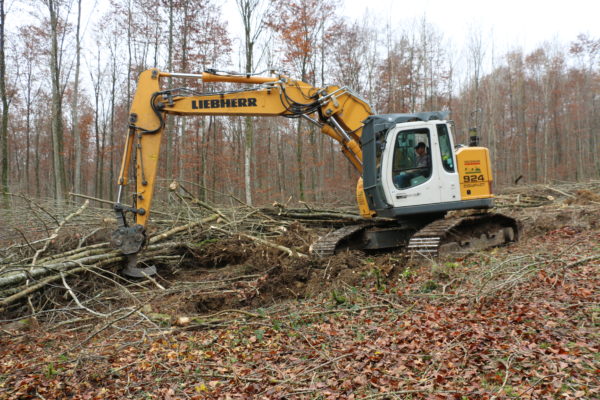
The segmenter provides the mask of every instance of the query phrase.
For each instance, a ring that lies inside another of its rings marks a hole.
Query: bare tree
[[[269,22],[269,26],[278,34],[281,40],[286,62],[291,66],[302,81],[315,84],[316,74],[315,68],[316,64],[315,59],[319,54],[319,44],[333,33],[332,24],[336,4],[330,0],[296,0],[290,1],[278,0],[274,2],[279,10],[275,18]],[[304,142],[306,134],[315,133],[303,128],[302,119],[298,119],[296,130],[296,155],[299,198],[305,201],[305,167]]]
[[[48,9],[50,20],[50,38],[51,42],[50,61],[50,70],[52,89],[52,146],[54,174],[55,196],[58,202],[62,202],[66,199],[67,185],[63,154],[64,150],[63,125],[62,112],[63,90],[61,83],[61,55],[58,42],[59,30],[59,18],[60,4],[59,0],[43,0]]]
[[[2,171],[1,176],[1,184],[3,193],[3,202],[5,206],[8,206],[8,190],[9,192],[8,183],[9,166],[8,151],[8,130],[9,108],[9,102],[6,87],[5,42],[5,19],[4,0],[0,0],[0,95],[2,103],[2,113],[0,131],[0,147],[1,151],[0,158],[1,158],[0,167]]]
[[[237,5],[243,22],[244,28],[245,72],[250,75],[253,71],[254,65],[254,48],[266,25],[263,18],[266,14],[265,6],[266,2],[263,0],[236,0]],[[246,203],[252,205],[252,176],[251,163],[253,143],[254,129],[253,119],[250,115],[245,118],[244,167],[244,175],[245,197]]]
[[[81,45],[80,41],[81,5],[81,0],[78,0],[77,4],[78,6],[76,30],[76,59],[74,83],[72,101],[72,133],[74,141],[75,162],[74,169],[74,180],[73,189],[75,193],[81,193],[81,179],[82,157],[82,149],[81,136],[79,126],[79,83],[80,67]]]
[[[482,35],[481,30],[477,29],[473,29],[470,33],[467,50],[468,54],[467,63],[468,61],[468,69],[470,74],[468,78],[468,85],[471,85],[473,89],[472,92],[474,97],[470,103],[470,109],[466,110],[472,118],[468,118],[470,124],[469,128],[480,129],[481,119],[482,115],[480,85],[481,78],[483,71],[483,64],[486,52],[485,46]]]
[[[175,6],[173,0],[168,0],[168,28],[167,51],[167,67],[169,71],[173,71],[174,45],[174,11]],[[173,134],[168,134],[166,138],[167,139],[165,155],[166,161],[166,173],[167,179],[173,179]],[[166,131],[171,132],[175,123],[174,118],[166,115]],[[169,87],[172,87],[172,79],[169,77]]]

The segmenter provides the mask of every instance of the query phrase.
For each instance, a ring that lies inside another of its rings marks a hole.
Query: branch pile
[[[115,274],[125,263],[125,257],[110,247],[109,236],[116,225],[109,209],[89,207],[89,198],[80,206],[73,205],[60,207],[50,204],[42,204],[21,196],[26,206],[16,207],[7,216],[4,231],[0,231],[0,245],[7,245],[0,249],[0,310],[5,311],[10,306],[28,299],[29,309],[33,309],[31,294],[55,284],[66,288],[65,277],[87,273],[99,275],[108,273]],[[293,224],[300,219],[305,225],[335,227],[350,223],[359,217],[351,212],[315,209],[305,204],[299,209],[292,209],[277,203],[271,208],[260,209],[244,206],[220,209],[194,197],[180,185],[169,193],[169,202],[156,207],[152,224],[148,228],[149,239],[145,248],[140,255],[140,263],[157,264],[178,264],[185,253],[203,243],[229,237],[247,240],[272,249],[290,257],[307,257],[305,249],[291,248],[275,241]],[[12,235],[13,239],[10,245],[8,239]],[[116,280],[123,281],[118,275]]]
[[[592,181],[588,182],[580,182],[539,185],[516,186],[503,190],[502,193],[496,196],[496,207],[503,208],[529,208],[552,204],[581,205],[600,205],[600,181]]]
[[[72,299],[81,310],[87,304],[84,299],[93,298],[87,293],[101,293],[102,298],[112,298],[116,307],[124,297],[146,299],[155,288],[189,291],[185,283],[154,280],[135,282],[127,280],[118,273],[127,261],[120,253],[109,246],[109,238],[116,225],[109,208],[91,207],[88,202],[59,207],[51,202],[35,201],[23,196],[13,196],[15,203],[10,211],[0,210],[2,220],[7,222],[0,229],[0,311],[15,316],[30,314],[53,307],[61,308],[56,296]],[[139,259],[140,263],[162,266],[159,271],[178,271],[182,268],[204,266],[203,275],[210,275],[209,265],[243,264],[248,256],[242,252],[272,252],[283,258],[309,260],[308,248],[320,230],[337,228],[354,222],[359,218],[353,209],[320,209],[304,203],[295,208],[275,202],[272,207],[254,208],[240,203],[237,207],[219,208],[195,197],[181,185],[172,185],[171,190],[162,196],[166,201],[155,206],[152,222],[148,227],[148,242]],[[545,185],[527,188],[513,188],[498,196],[497,205],[526,223],[528,231],[535,233],[553,229],[568,219],[595,222],[585,216],[585,208],[578,212],[577,204],[586,204],[597,207],[600,181],[584,184]],[[247,278],[231,280],[227,285],[215,284],[204,287],[206,293],[239,293],[239,287],[258,288],[256,280],[265,275],[264,269],[238,274]],[[291,261],[257,256],[252,262],[269,264],[271,268],[291,266]],[[332,271],[328,262],[321,265],[313,261],[304,261],[302,265],[294,265],[300,276],[304,268],[324,268],[324,278]],[[231,238],[230,244],[220,246],[208,258],[205,245]],[[96,283],[98,279],[120,289],[119,295]],[[281,286],[288,296],[298,296],[298,291],[293,287]],[[216,280],[228,279],[218,272],[211,279]],[[102,310],[104,314],[111,314],[112,306]],[[570,214],[561,207],[570,204]],[[301,285],[296,276],[290,282]],[[195,278],[194,287],[203,286]],[[241,249],[243,242],[252,244]],[[271,280],[277,281],[274,271]],[[78,282],[70,288],[69,282]],[[150,289],[150,294],[140,291]],[[207,311],[215,309],[207,305]]]

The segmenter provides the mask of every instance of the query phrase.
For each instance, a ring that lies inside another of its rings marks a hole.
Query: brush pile
[[[32,294],[56,283],[66,283],[65,278],[71,275],[87,273],[99,275],[109,273],[116,274],[126,261],[125,257],[109,245],[110,234],[116,227],[116,221],[107,208],[92,208],[88,199],[82,204],[70,204],[59,207],[51,202],[40,202],[18,195],[20,205],[4,211],[2,219],[6,221],[0,233],[0,310],[5,311],[8,307],[27,299],[30,303]],[[336,227],[351,223],[359,217],[351,211],[313,209],[307,205],[300,209],[289,209],[276,202],[273,207],[259,209],[245,206],[219,209],[196,198],[184,191],[170,193],[171,201],[158,207],[153,213],[153,222],[148,228],[148,239],[139,261],[143,264],[155,264],[172,267],[183,262],[187,254],[200,244],[233,237],[254,242],[292,257],[306,257],[308,248],[300,249],[279,244],[276,239],[288,231],[290,225],[300,220],[313,227]]]
[[[359,218],[353,208],[317,209],[303,203],[296,209],[276,202],[272,207],[254,208],[241,204],[236,207],[218,208],[195,197],[180,185],[172,185],[171,190],[162,196],[168,201],[155,205],[151,224],[147,228],[148,238],[146,248],[140,253],[139,264],[159,266],[159,276],[140,283],[129,281],[119,274],[126,262],[125,257],[109,245],[110,234],[117,226],[109,208],[90,207],[90,200],[102,205],[97,199],[86,199],[84,203],[77,194],[72,197],[75,202],[60,207],[49,201],[33,200],[24,196],[13,195],[13,208],[0,211],[4,223],[0,230],[0,311],[12,316],[19,316],[58,306],[57,297],[67,298],[79,308],[86,307],[75,293],[94,292],[98,288],[91,288],[96,281],[111,282],[122,286],[135,285],[153,290],[173,286],[181,279],[180,271],[192,270],[210,277],[215,269],[230,266],[243,266],[253,271],[249,276],[254,280],[265,276],[265,271],[291,268],[291,264],[302,261],[303,265],[294,265],[294,276],[289,279],[297,285],[310,280],[306,271],[312,269],[326,269],[337,263],[310,258],[309,246],[320,235],[329,230],[354,223]],[[564,218],[585,221],[595,221],[582,215],[588,209],[577,205],[600,206],[599,183],[591,182],[586,184],[513,188],[498,196],[497,207],[527,223],[524,229],[547,231],[557,224],[565,224]],[[222,270],[215,273],[214,280],[226,279],[227,272]],[[219,294],[236,288],[218,286]],[[291,295],[303,291],[292,288],[283,290]],[[338,264],[348,266],[347,260],[340,259]],[[245,279],[235,278],[237,287]],[[280,277],[270,277],[281,284]]]

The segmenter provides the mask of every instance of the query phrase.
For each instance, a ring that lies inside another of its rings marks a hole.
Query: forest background
[[[228,21],[217,0],[184,1],[112,0],[94,8],[94,18],[89,18],[90,5],[80,0],[28,0],[7,2],[0,0],[0,89],[2,116],[0,135],[0,173],[4,205],[10,205],[10,193],[67,200],[69,191],[113,200],[123,143],[127,130],[127,116],[138,73],[153,66],[166,71],[199,72],[211,68],[248,72],[278,70],[320,87],[330,84],[347,85],[366,99],[378,113],[448,110],[456,124],[457,142],[466,143],[470,127],[479,130],[482,145],[490,147],[497,185],[544,183],[552,181],[578,181],[600,177],[600,52],[600,38],[583,33],[565,43],[554,39],[526,51],[517,46],[501,53],[481,30],[474,29],[462,43],[454,43],[424,16],[404,26],[392,25],[369,13],[354,21],[342,16],[340,3],[333,0],[236,0],[238,19]],[[159,185],[164,188],[174,179],[182,182],[200,198],[220,203],[232,195],[252,205],[290,199],[343,204],[352,202],[357,175],[335,144],[309,125],[279,118],[203,117],[170,117],[163,147]],[[187,81],[198,91],[224,90],[228,85]],[[229,21],[244,37],[235,39]]]

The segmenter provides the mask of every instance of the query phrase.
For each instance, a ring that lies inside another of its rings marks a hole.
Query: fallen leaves
[[[11,331],[0,337],[0,397],[10,399],[42,397],[50,398],[273,399],[291,398],[304,399],[383,399],[388,398],[439,399],[591,399],[600,397],[600,366],[598,332],[600,324],[600,281],[598,251],[600,232],[564,228],[492,254],[462,258],[443,267],[445,282],[454,281],[451,293],[440,288],[423,292],[424,283],[435,279],[427,265],[413,270],[410,277],[394,277],[392,271],[384,287],[372,277],[365,277],[362,286],[340,286],[337,294],[345,299],[341,304],[326,294],[248,312],[227,312],[231,316],[228,325],[200,331],[187,330],[198,317],[151,314],[151,308],[142,310],[158,325],[148,332],[132,331],[121,325],[94,337],[82,348],[74,345],[89,336],[83,333],[66,335],[41,330]],[[495,290],[486,294],[481,281]]]

